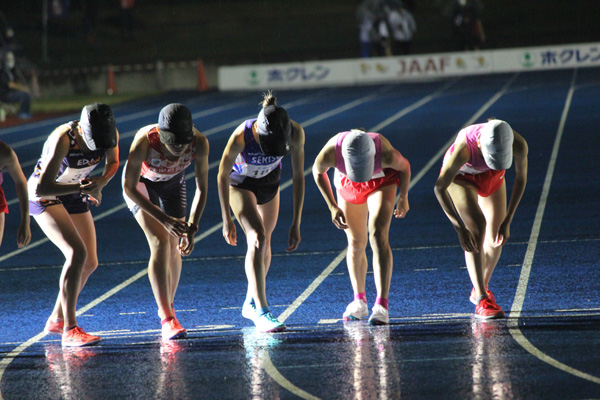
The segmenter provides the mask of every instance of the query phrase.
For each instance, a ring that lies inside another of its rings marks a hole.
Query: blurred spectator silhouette
[[[399,0],[364,0],[359,6],[357,10],[357,15],[359,22],[359,35],[362,57],[379,56],[387,56],[409,54],[411,41],[416,30],[416,23],[411,11],[413,6],[412,1],[406,4]]]
[[[357,16],[359,23],[359,31],[360,49],[361,57],[370,57],[374,53],[377,55],[383,55],[379,45],[380,39],[378,31],[375,27],[377,26],[377,21],[381,20],[384,13],[383,6],[384,0],[363,0],[357,10]]]
[[[15,68],[16,60],[14,53],[11,51],[5,51],[2,57],[2,68],[0,71],[0,101],[6,103],[19,103],[20,106],[17,112],[17,116],[22,119],[27,119],[31,118],[30,110],[32,97],[29,88],[17,80],[13,72]]]
[[[482,44],[485,40],[485,35],[482,23],[480,17],[482,6],[479,0],[456,0],[453,9],[452,18],[454,30],[460,50],[479,50]]]
[[[3,51],[11,51],[15,54],[19,54],[23,52],[23,47],[16,42],[14,30],[12,26],[4,12],[0,11],[0,46]]]
[[[388,0],[386,6],[387,22],[390,30],[391,50],[391,55],[408,55],[411,51],[411,44],[413,36],[417,29],[416,22],[412,13],[401,1],[392,1]]]

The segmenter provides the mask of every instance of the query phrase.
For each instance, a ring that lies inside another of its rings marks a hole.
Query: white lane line
[[[283,376],[275,367],[272,362],[270,358],[268,349],[264,348],[261,352],[262,357],[264,362],[263,367],[269,376],[277,382],[281,386],[293,394],[301,398],[311,400],[318,400],[319,398],[299,388],[292,383]]]
[[[553,176],[560,144],[562,138],[567,117],[575,88],[575,83],[578,69],[574,69],[571,85],[566,99],[550,159],[542,191],[529,240],[528,247],[525,256],[514,300],[512,305],[508,322],[509,331],[513,337],[524,349],[537,358],[546,363],[558,369],[578,377],[595,383],[600,384],[600,378],[576,369],[561,362],[551,357],[540,350],[531,343],[523,334],[519,328],[519,320],[522,311],[529,280],[542,222]]]
[[[281,322],[285,322],[290,315],[309,297],[324,280],[341,262],[346,256],[347,248],[340,252],[337,256],[323,271],[307,288],[278,318]]]
[[[28,340],[0,359],[0,400],[3,399],[1,391],[1,383],[4,372],[13,359],[30,346],[36,343],[42,338],[47,335],[43,332]],[[101,302],[140,278],[147,273],[147,268],[135,275],[109,291],[102,296],[81,308],[77,313],[78,315],[92,308]],[[6,259],[38,246],[48,240],[47,238],[29,245],[25,248],[14,251],[0,258],[0,262]],[[123,203],[107,211],[94,218],[95,221],[113,213],[125,207]],[[214,226],[195,239],[195,242],[199,241],[220,228],[223,223],[219,223]],[[301,123],[304,127],[317,122],[310,122]],[[212,168],[219,164],[216,161],[211,164]],[[195,174],[187,174],[186,179],[193,176]],[[354,101],[355,106],[361,104]],[[286,182],[288,187],[291,180]],[[307,169],[305,172],[306,175],[310,169]],[[368,97],[373,97],[373,94]]]

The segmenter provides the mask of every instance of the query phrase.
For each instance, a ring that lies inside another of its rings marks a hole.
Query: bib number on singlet
[[[77,183],[88,176],[95,167],[97,165],[93,165],[88,167],[82,168],[73,168],[67,167],[63,172],[56,180],[56,182],[61,183]]]

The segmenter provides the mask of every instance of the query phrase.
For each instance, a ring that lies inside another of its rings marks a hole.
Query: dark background
[[[2,10],[14,28],[17,42],[23,46],[23,55],[41,68],[78,67],[111,64],[125,64],[164,61],[187,61],[202,58],[204,62],[218,65],[346,58],[359,57],[358,32],[356,10],[359,0],[136,0],[134,12],[134,36],[132,40],[123,35],[121,28],[121,12],[118,0],[70,0],[68,11],[62,18],[52,18],[48,21],[47,50],[43,46],[42,1],[5,2]],[[506,48],[596,41],[600,40],[600,0],[537,0],[533,1],[511,0],[483,0],[482,19],[487,38],[482,49]],[[452,35],[450,12],[452,1],[430,0],[416,0],[414,13],[417,23],[417,32],[413,42],[413,54],[455,51],[458,47]],[[92,21],[85,31],[83,22],[86,9]]]

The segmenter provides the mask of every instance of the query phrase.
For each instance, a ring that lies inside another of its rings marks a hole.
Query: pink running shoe
[[[50,318],[46,322],[45,326],[44,331],[47,334],[62,335],[64,332],[64,320],[54,321]]]
[[[475,296],[475,288],[473,288],[470,295],[470,301],[472,304],[476,305],[478,304],[477,300]],[[495,297],[491,291],[486,287],[486,292],[489,298],[495,303],[496,301]]]
[[[494,302],[489,298],[483,298],[476,307],[475,317],[481,319],[488,319],[503,318],[505,315],[501,307]]]
[[[162,324],[161,333],[163,340],[171,340],[185,338],[187,335],[187,331],[182,326],[177,319],[173,317],[173,318],[166,322]]]
[[[88,334],[80,327],[77,326],[62,334],[62,346],[69,347],[77,347],[93,345],[101,341],[100,337]]]

